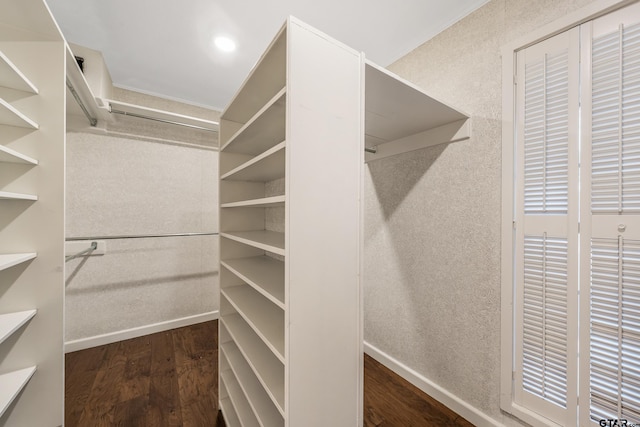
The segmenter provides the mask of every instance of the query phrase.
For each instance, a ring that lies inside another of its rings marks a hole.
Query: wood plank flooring
[[[134,427],[224,427],[224,421],[218,416],[217,403],[217,322],[213,321],[66,354],[65,427],[104,427],[111,426]],[[365,355],[364,392],[364,427],[397,427],[446,426],[469,427],[471,424],[371,358]]]

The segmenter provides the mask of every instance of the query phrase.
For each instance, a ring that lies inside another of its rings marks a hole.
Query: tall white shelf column
[[[0,426],[54,426],[63,424],[63,365],[64,225],[65,43],[60,32],[43,0],[23,0],[3,3],[0,7]]]
[[[364,162],[364,140],[362,127],[361,54],[290,17],[222,115],[220,164],[221,236],[220,406],[229,426],[293,426],[359,425],[361,406],[361,337],[359,276],[361,243],[361,179]]]

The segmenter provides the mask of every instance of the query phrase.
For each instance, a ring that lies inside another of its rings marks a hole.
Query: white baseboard
[[[364,346],[364,352],[436,400],[440,402],[473,424],[479,427],[504,427],[504,425],[458,397],[443,388],[412,369],[365,341]]]
[[[219,311],[215,311],[204,313],[138,327],[76,340],[65,342],[64,347],[65,353],[73,352],[138,337],[182,327],[204,322],[219,319]]]

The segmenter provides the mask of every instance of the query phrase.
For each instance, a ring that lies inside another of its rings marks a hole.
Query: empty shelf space
[[[5,125],[34,129],[34,130],[39,128],[38,124],[19,111],[10,104],[5,101],[4,99],[0,98],[0,124]]]
[[[237,408],[237,413],[240,423],[244,427],[259,427],[260,425],[246,397],[233,373],[229,370],[221,372],[221,376],[227,390],[230,399],[234,407]]]
[[[280,409],[284,408],[284,366],[264,344],[255,333],[238,314],[223,315],[222,323],[259,380],[263,385],[269,394],[275,401]]]
[[[0,86],[32,93],[37,94],[38,90],[34,84],[24,75],[2,51],[0,51]]]
[[[0,418],[13,401],[26,385],[36,371],[36,366],[0,375]]]
[[[284,206],[285,200],[285,195],[275,196],[257,199],[226,203],[221,204],[221,208],[246,207],[254,207],[258,208],[271,207],[277,207]]]
[[[0,162],[11,163],[18,163],[36,165],[38,164],[38,161],[30,157],[16,151],[7,147],[0,145]]]
[[[223,237],[264,250],[283,256],[285,255],[284,238],[284,233],[275,232],[266,230],[258,230],[254,231],[242,231],[226,232],[219,234]]]
[[[13,313],[0,314],[0,344],[9,337],[32,318],[37,314],[37,310],[30,310]]]
[[[255,288],[255,289],[281,308],[284,309],[284,262],[266,256],[255,257],[225,260],[221,261],[222,265],[241,279]]]
[[[285,143],[284,141],[262,153],[250,160],[226,173],[221,176],[222,180],[252,181],[259,182],[265,182],[274,180],[285,176]]]
[[[0,199],[11,200],[24,200],[35,201],[38,199],[36,195],[32,195],[19,193],[0,191]]]
[[[221,151],[225,151],[244,154],[257,155],[261,154],[285,139],[286,93],[284,87],[253,117],[243,126],[221,147]]]
[[[244,124],[278,91],[286,85],[286,29],[283,28],[256,64],[235,95],[222,115],[222,119]]]
[[[233,306],[236,310],[254,330],[257,334],[284,364],[284,310],[268,301],[259,293],[246,283],[242,285],[235,286],[222,289],[221,292]]]
[[[226,397],[222,399],[221,398],[220,403],[221,409],[224,417],[225,423],[227,427],[241,427],[237,414],[234,407],[229,398],[230,397]],[[224,384],[221,384],[221,387],[224,387]]]
[[[0,254],[0,271],[30,260],[36,258],[37,254],[35,253],[18,253],[16,254]]]
[[[264,387],[258,380],[236,345],[232,342],[228,342],[221,346],[223,353],[246,395],[258,418],[261,424],[266,427],[282,427],[284,424],[284,411],[277,407],[275,402],[267,393]]]

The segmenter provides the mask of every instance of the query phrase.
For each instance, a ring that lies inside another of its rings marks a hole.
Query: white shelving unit
[[[229,396],[220,402],[225,419],[238,416],[243,425],[289,426],[357,425],[360,419],[361,343],[359,276],[360,230],[360,183],[364,157],[364,140],[361,130],[361,55],[291,17],[278,34],[221,117],[220,140],[221,312],[220,330],[221,354],[221,386]]]
[[[22,0],[3,3],[0,7],[0,165],[3,173],[0,182],[0,282],[3,286],[0,302],[0,378],[0,425],[8,427],[54,425],[63,425],[63,375],[64,215],[65,88],[63,83],[65,74],[64,40],[44,0]]]
[[[269,426],[362,426],[362,340],[360,302],[362,168],[365,162],[429,146],[469,138],[468,116],[427,95],[423,90],[365,59],[363,55],[290,17],[223,113],[220,127],[221,315],[220,327],[222,411],[234,424],[236,417]]]

